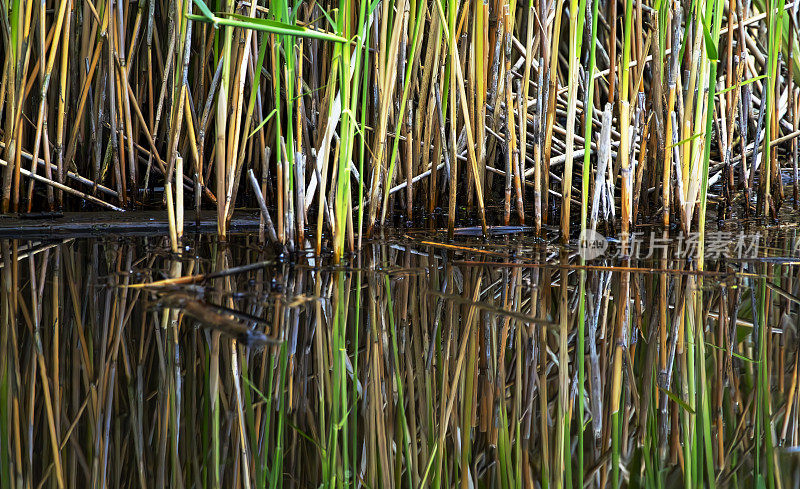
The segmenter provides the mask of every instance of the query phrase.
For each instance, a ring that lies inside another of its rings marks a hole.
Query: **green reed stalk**
[[[578,0],[570,0],[569,8],[570,16],[575,16],[577,11],[577,19],[571,19],[570,26],[568,64],[568,104],[566,126],[566,140],[565,161],[562,190],[561,226],[562,240],[565,244],[569,241],[570,231],[570,207],[571,203],[575,124],[577,110],[578,72],[578,65],[580,61],[580,43],[579,38],[583,33],[583,25],[585,21],[585,0],[581,0],[579,9]],[[589,148],[587,146],[586,150],[588,155]],[[590,143],[585,141],[586,146]]]
[[[480,0],[474,7],[475,31],[474,37],[475,81],[476,138],[478,167],[480,173],[479,178],[481,185],[485,187],[486,161],[486,132],[485,128],[486,108],[486,72],[485,68],[487,55],[485,43],[486,29],[486,22],[489,12],[488,0]],[[527,77],[524,78],[523,85],[524,96],[523,100],[527,102],[528,84],[532,57],[527,56],[525,68]],[[521,147],[521,160],[524,166],[525,144],[525,132],[528,125],[523,123],[520,128],[522,132]],[[532,35],[528,34],[528,53],[531,49]],[[528,114],[525,107],[519,109],[524,114]],[[527,30],[532,31],[530,25]],[[433,165],[430,170],[434,171]]]
[[[11,461],[12,457],[9,440],[11,440],[12,427],[11,420],[12,416],[8,407],[13,396],[13,389],[12,376],[13,372],[10,333],[11,327],[0,330],[0,343],[2,350],[0,357],[0,407],[0,437],[3,441],[0,446],[0,484],[4,487],[11,487]],[[13,313],[12,304],[15,304],[16,287],[12,276],[11,253],[8,241],[4,240],[0,244],[0,250],[4,267],[0,273],[0,293],[3,298],[0,308],[0,316],[4,324],[17,324]],[[18,266],[15,259],[14,267]]]
[[[523,454],[521,426],[521,419],[523,415],[522,400],[522,382],[518,381],[523,378],[523,332],[524,324],[520,322],[516,322],[515,347],[515,373],[517,381],[515,381],[514,404],[514,423],[515,457],[514,463],[515,465],[514,477],[515,481],[515,489],[522,489],[523,485]],[[519,309],[522,299],[522,275],[521,270],[517,270],[516,276],[515,309]]]
[[[285,33],[282,40],[284,63],[285,61],[285,95],[286,119],[285,142],[286,152],[284,156],[288,167],[288,175],[283,175],[287,186],[287,194],[289,198],[287,203],[289,215],[292,216],[301,211],[302,202],[294,203],[292,198],[294,194],[295,180],[295,150],[296,146],[294,132],[296,110],[294,109],[297,98],[295,91],[296,75],[296,66],[295,37]],[[294,18],[290,15],[288,2],[281,0],[277,0],[272,3],[271,8],[275,8],[281,17],[281,21],[287,24],[293,24]],[[288,225],[293,227],[296,223],[290,221]],[[298,233],[292,232],[289,236],[294,236]],[[302,246],[302,242],[295,245]],[[295,10],[292,15],[297,15]]]
[[[352,430],[352,460],[350,461],[351,481],[355,482],[356,478],[355,473],[358,468],[358,457],[359,453],[358,448],[358,401],[359,397],[358,392],[358,379],[359,337],[359,332],[361,328],[361,319],[362,273],[359,269],[356,273],[355,299],[356,297],[355,310],[354,333],[352,341],[354,346],[353,353],[352,392],[353,405],[351,411],[351,423],[356,428]]]
[[[342,43],[336,43],[335,52],[341,53],[340,74],[341,100],[342,106],[347,108],[342,112],[341,129],[342,138],[337,176],[336,213],[336,226],[334,256],[337,261],[342,255],[344,245],[345,225],[348,219],[350,191],[350,167],[355,144],[356,129],[362,132],[359,177],[359,219],[358,223],[360,240],[363,221],[363,173],[365,126],[365,114],[366,110],[362,110],[362,120],[360,128],[354,117],[358,109],[361,68],[362,64],[366,67],[364,57],[368,55],[366,17],[373,12],[366,10],[366,2],[362,2],[359,13],[357,40],[355,51],[355,59],[351,58],[350,46]],[[351,0],[340,0],[340,22],[337,29],[342,38],[350,39],[350,23]],[[364,75],[364,103],[366,99],[367,74],[365,70]],[[351,81],[350,72],[354,73]],[[361,28],[365,31],[362,37]]]
[[[692,59],[686,96],[685,106],[694,108],[694,111],[684,111],[683,124],[683,137],[682,166],[677,175],[683,179],[683,192],[686,197],[686,202],[693,202],[700,185],[697,180],[700,178],[697,161],[692,156],[698,154],[700,142],[699,138],[686,139],[703,124],[706,114],[704,93],[696,91],[695,87],[703,87],[708,75],[707,70],[708,50],[714,48],[707,42],[704,50],[700,45],[703,33],[708,33],[700,3],[695,0],[690,7],[694,10],[694,24],[697,28],[689,53]],[[696,277],[688,277],[687,282],[685,306],[681,319],[684,327],[684,350],[681,359],[681,373],[683,394],[689,407],[681,412],[684,464],[684,488],[696,487],[701,477],[699,473],[699,452],[697,444],[697,391],[696,342],[698,325],[695,311],[699,297],[696,292],[697,282]],[[683,231],[688,232],[691,228],[692,216],[696,206],[680,202],[681,210],[680,214]],[[689,47],[688,38],[684,47]],[[699,161],[700,169],[703,163]]]
[[[331,330],[333,363],[332,407],[328,448],[329,466],[330,472],[328,478],[329,487],[338,487],[337,481],[345,482],[344,474],[347,468],[348,458],[347,453],[349,416],[348,415],[347,392],[346,348],[345,335],[347,315],[344,274],[340,272],[335,277],[337,284],[337,300],[334,315],[333,330]],[[339,438],[339,432],[343,432],[341,467],[337,462]]]
[[[721,23],[723,15],[723,7],[722,0],[707,3],[705,16],[706,20],[713,15],[713,32],[708,36],[707,25],[703,26],[706,34],[706,52],[710,65],[710,71],[708,85],[708,96],[702,169],[701,174],[700,197],[699,230],[700,235],[698,251],[698,270],[703,270],[704,262],[704,246],[708,180],[712,126],[715,106],[715,92],[717,79],[718,51]],[[706,383],[705,346],[703,325],[704,321],[703,278],[701,274],[697,277],[698,285],[696,293],[695,315],[693,319],[697,326],[696,340],[697,356],[699,363],[700,385],[702,389],[700,403],[705,455],[706,468],[709,488],[715,487],[715,481],[709,406],[709,390]]]
[[[272,369],[269,369],[266,391],[266,395],[259,393],[264,403],[262,423],[263,439],[272,442],[272,415],[274,410],[273,405],[274,380],[275,376]],[[274,466],[271,471],[268,465],[270,453],[267,446],[263,446],[261,460],[261,476],[258,481],[258,487],[265,488],[267,483],[268,476],[271,482],[276,468]],[[269,355],[265,361],[268,366],[275,361],[273,355]],[[258,446],[258,443],[253,446]]]
[[[619,124],[620,142],[618,150],[618,158],[620,162],[621,182],[621,248],[624,253],[628,253],[628,245],[631,214],[630,161],[630,140],[629,136],[630,126],[630,103],[629,99],[630,81],[631,40],[633,28],[632,0],[627,0],[625,11],[625,22],[623,38],[623,53],[621,69],[619,116]],[[623,388],[622,384],[623,376],[622,370],[624,350],[623,345],[624,341],[623,332],[627,323],[628,307],[629,272],[622,272],[615,337],[614,361],[613,366],[611,410],[612,424],[612,485],[615,489],[619,487],[620,433],[620,405]]]
[[[475,384],[476,376],[473,374],[476,370],[477,356],[477,337],[473,335],[464,340],[469,342],[466,374],[463,378],[463,390],[464,394],[462,398],[461,413],[461,431],[460,450],[461,454],[460,465],[460,487],[463,489],[468,489],[469,485],[469,479],[470,459],[473,440],[472,433],[474,402],[475,400],[473,394],[478,392]],[[498,454],[502,453],[500,446],[498,446]],[[502,407],[500,411],[505,411]],[[501,423],[501,427],[506,425]]]
[[[279,377],[278,390],[279,394],[278,413],[278,417],[277,426],[273,441],[275,448],[273,463],[271,468],[269,489],[273,489],[279,488],[279,481],[283,481],[284,430],[284,426],[286,422],[286,396],[284,393],[286,386],[286,379],[288,360],[288,353],[285,340],[278,347]]]
[[[697,440],[697,373],[696,358],[697,354],[696,337],[703,333],[696,332],[698,328],[702,329],[696,322],[695,308],[699,304],[695,302],[694,306],[690,301],[685,309],[685,335],[686,381],[687,399],[690,410],[686,412],[686,424],[688,428],[685,433],[684,450],[686,471],[687,475],[684,482],[687,487],[698,487],[701,477],[699,473],[699,450]],[[690,277],[687,285],[690,291],[697,287],[695,278]]]
[[[446,18],[441,10],[441,4],[436,4],[440,8],[441,22],[447,45],[447,51],[444,81],[444,91],[442,95],[442,114],[449,114],[451,122],[449,134],[450,138],[449,147],[446,139],[442,137],[442,146],[446,152],[451,151],[451,165],[448,186],[449,193],[448,200],[448,238],[453,239],[456,210],[458,171],[458,161],[456,153],[456,123],[457,119],[455,107],[456,103],[455,82],[455,77],[457,45],[454,36],[457,12],[457,0],[449,0]],[[448,107],[444,101],[452,94],[452,100]],[[442,121],[442,131],[445,125]]]
[[[270,6],[270,10],[276,18],[271,19],[255,18],[228,12],[221,17],[212,13],[202,0],[193,0],[200,10],[202,15],[187,14],[186,18],[197,21],[209,22],[216,26],[236,27],[256,30],[289,37],[303,37],[336,42],[344,42],[345,38],[322,31],[296,25],[288,16],[288,4],[283,0],[276,0]]]
[[[765,123],[765,135],[763,145],[763,155],[760,168],[760,177],[763,181],[761,185],[764,190],[763,198],[764,206],[763,212],[765,216],[769,215],[771,202],[770,195],[771,181],[773,177],[772,172],[771,144],[772,140],[772,122],[775,109],[775,92],[780,88],[776,86],[776,78],[780,76],[778,62],[778,58],[782,50],[782,25],[785,0],[772,0],[768,0],[768,37],[767,82],[764,87],[764,105],[761,110],[766,110]],[[781,178],[779,171],[776,178]]]
[[[554,470],[556,474],[555,487],[559,489],[565,486],[565,475],[569,473],[570,457],[569,439],[570,435],[569,384],[568,321],[568,303],[567,299],[568,291],[568,274],[567,270],[562,270],[560,278],[561,282],[560,288],[559,315],[558,384],[556,439],[555,465]],[[562,256],[562,264],[567,264]]]
[[[394,368],[394,380],[396,384],[397,394],[397,407],[400,424],[399,428],[402,430],[402,440],[404,455],[407,463],[406,472],[408,486],[413,487],[411,466],[412,460],[410,450],[410,440],[411,434],[409,430],[405,412],[405,398],[402,378],[400,374],[399,350],[397,340],[397,335],[396,324],[394,318],[392,295],[389,276],[385,274],[385,292],[387,301],[386,308],[388,314],[391,342],[391,351]]]
[[[360,134],[359,141],[360,147],[359,152],[358,221],[358,244],[357,249],[361,251],[361,243],[363,228],[364,189],[364,167],[366,144],[366,114],[369,72],[369,42],[370,32],[368,25],[367,18],[372,15],[374,6],[367,11],[367,2],[361,2],[358,23],[359,30],[358,35],[359,43],[356,49],[356,70],[363,66],[361,95],[360,99],[362,108],[361,119],[358,127]],[[353,426],[357,426],[358,416],[358,372],[359,334],[361,324],[362,273],[358,270],[356,279],[355,296],[356,296],[353,349],[352,398],[353,398],[352,421]],[[352,430],[353,434],[352,445],[352,461],[350,466],[352,481],[356,480],[355,472],[358,467],[358,428]],[[350,116],[355,118],[355,110],[352,110]],[[358,100],[359,96],[353,96],[353,100]],[[358,261],[360,265],[361,257],[359,253]],[[358,85],[354,81],[354,86]]]
[[[754,310],[754,320],[757,316],[758,335],[757,339],[758,345],[758,355],[756,384],[755,427],[754,443],[755,447],[755,471],[756,485],[763,487],[765,483],[769,489],[773,489],[776,485],[774,470],[774,450],[772,436],[772,425],[770,403],[770,382],[768,374],[768,368],[769,354],[767,349],[768,333],[768,324],[767,320],[770,306],[767,300],[767,267],[765,263],[761,277],[758,281],[758,291],[757,314]],[[764,454],[766,469],[766,482],[762,474],[761,463],[761,450],[763,436]]]
[[[499,466],[498,468],[500,477],[500,487],[506,489],[510,489],[515,486],[513,472],[511,468],[511,445],[509,431],[509,424],[507,412],[502,404],[498,414],[498,434],[497,449]]]
[[[239,359],[240,365],[240,372],[243,388],[242,390],[244,414],[246,422],[247,432],[247,441],[249,448],[248,453],[253,462],[255,470],[253,478],[256,484],[264,480],[264,474],[266,467],[259,462],[258,456],[259,438],[256,431],[253,392],[260,393],[252,383],[248,376],[249,366],[246,356],[241,355]]]
[[[597,23],[599,8],[599,0],[592,0],[592,22],[589,51],[585,102],[584,107],[584,152],[582,182],[581,232],[586,233],[587,223],[589,192],[589,184],[591,173],[591,156],[592,122],[594,103],[594,74],[596,63]],[[578,477],[577,485],[579,489],[584,487],[584,429],[585,409],[584,396],[585,374],[585,346],[586,306],[585,302],[586,290],[586,270],[581,268],[579,276],[579,298],[578,321],[577,352],[578,380],[578,418],[579,422],[578,431],[578,465],[577,469]],[[578,32],[582,32],[584,19],[583,13],[579,18],[583,21]],[[581,12],[585,11],[585,0],[581,7]],[[584,264],[585,260],[581,257],[580,264]]]
[[[282,74],[279,68],[282,39],[278,33],[272,33],[272,50],[271,54],[273,95],[274,104],[277,111],[275,115],[275,146],[276,150],[277,206],[276,216],[278,228],[278,238],[281,244],[285,245],[287,241],[286,217],[288,203],[284,199],[285,192],[284,187],[288,178],[284,176],[283,166],[282,162],[284,157],[281,149],[283,137],[283,119],[281,107],[281,82]],[[275,9],[270,8],[270,13],[274,20],[280,18],[279,5],[276,1]]]
[[[349,46],[344,46],[337,44],[334,48],[332,73],[338,73],[342,108],[346,107],[341,122],[342,139],[339,151],[339,158],[337,174],[337,189],[335,205],[336,218],[333,238],[334,242],[334,258],[337,263],[340,259],[344,248],[345,230],[347,206],[347,194],[349,194],[349,172],[350,153],[352,149],[353,130],[352,117],[349,113],[351,100],[350,70],[351,56]],[[337,32],[343,37],[349,37],[350,21],[349,17],[350,9],[350,3],[345,0],[340,0],[337,21]],[[320,195],[324,194],[324,189],[320,187]],[[356,68],[355,77],[359,74]],[[357,96],[352,98],[357,100]]]
[[[360,64],[363,66],[361,100],[361,104],[362,110],[359,124],[360,140],[359,165],[359,176],[358,199],[359,206],[358,215],[358,243],[357,250],[361,249],[363,230],[364,204],[364,163],[366,158],[367,140],[367,110],[369,78],[370,30],[368,27],[367,17],[372,17],[374,6],[366,13],[362,12],[367,3],[362,1],[362,11],[359,15],[359,26],[363,26],[364,31],[362,45],[363,55],[363,60]],[[362,37],[360,31],[358,36]]]

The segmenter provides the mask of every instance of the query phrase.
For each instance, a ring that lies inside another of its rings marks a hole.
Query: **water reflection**
[[[470,237],[444,243],[435,236],[402,235],[369,245],[345,267],[328,266],[327,259],[300,258],[291,263],[257,246],[253,236],[237,236],[227,245],[206,237],[188,237],[181,255],[173,254],[166,238],[78,239],[55,243],[2,240],[0,358],[1,486],[7,487],[236,487],[312,487],[340,485],[371,487],[538,487],[557,484],[674,486],[689,482],[728,486],[800,482],[797,373],[798,267],[791,234],[763,236],[768,259],[707,261],[701,273],[695,263],[657,253],[648,260],[596,260],[583,265],[574,252],[510,236],[496,239],[491,248]]]

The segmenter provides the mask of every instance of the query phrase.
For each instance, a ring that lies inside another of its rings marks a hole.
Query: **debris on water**
[[[497,236],[533,232],[535,229],[531,226],[487,226],[487,236]],[[483,236],[483,229],[479,226],[473,226],[471,227],[467,227],[455,228],[454,233],[455,235],[466,236]]]
[[[209,304],[198,298],[183,292],[171,292],[159,295],[157,304],[163,307],[177,309],[196,320],[203,326],[223,333],[236,339],[247,346],[258,346],[270,343],[280,343],[280,340],[268,337],[264,333],[251,329],[245,324],[235,319],[228,309]]]
[[[17,215],[21,219],[58,219],[64,217],[64,213],[60,212],[52,211],[44,211],[40,212],[35,212],[21,213]]]

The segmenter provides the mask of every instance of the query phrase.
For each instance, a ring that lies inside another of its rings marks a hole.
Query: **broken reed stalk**
[[[270,241],[273,243],[278,243],[278,239],[274,227],[273,223],[257,180],[251,168],[248,172],[248,177],[253,191],[256,196],[262,216],[264,220]]]

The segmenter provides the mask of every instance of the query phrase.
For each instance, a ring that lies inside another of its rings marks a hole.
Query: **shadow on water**
[[[797,335],[800,257],[794,228],[759,235],[754,253],[751,235],[722,235],[714,253],[707,235],[705,271],[696,271],[687,239],[667,243],[643,237],[640,248],[619,257],[615,242],[599,258],[583,263],[577,250],[549,246],[529,238],[498,233],[491,246],[464,232],[452,243],[437,235],[409,233],[370,243],[343,268],[308,256],[290,264],[258,246],[251,235],[236,235],[225,245],[208,236],[188,237],[181,255],[172,254],[166,237],[72,239],[56,242],[2,241],[2,279],[0,385],[3,486],[36,487],[47,479],[68,487],[314,487],[342,484],[369,487],[539,487],[560,482],[607,488],[615,479],[628,486],[678,486],[688,479],[725,486],[752,485],[771,478],[785,484],[800,482]]]

